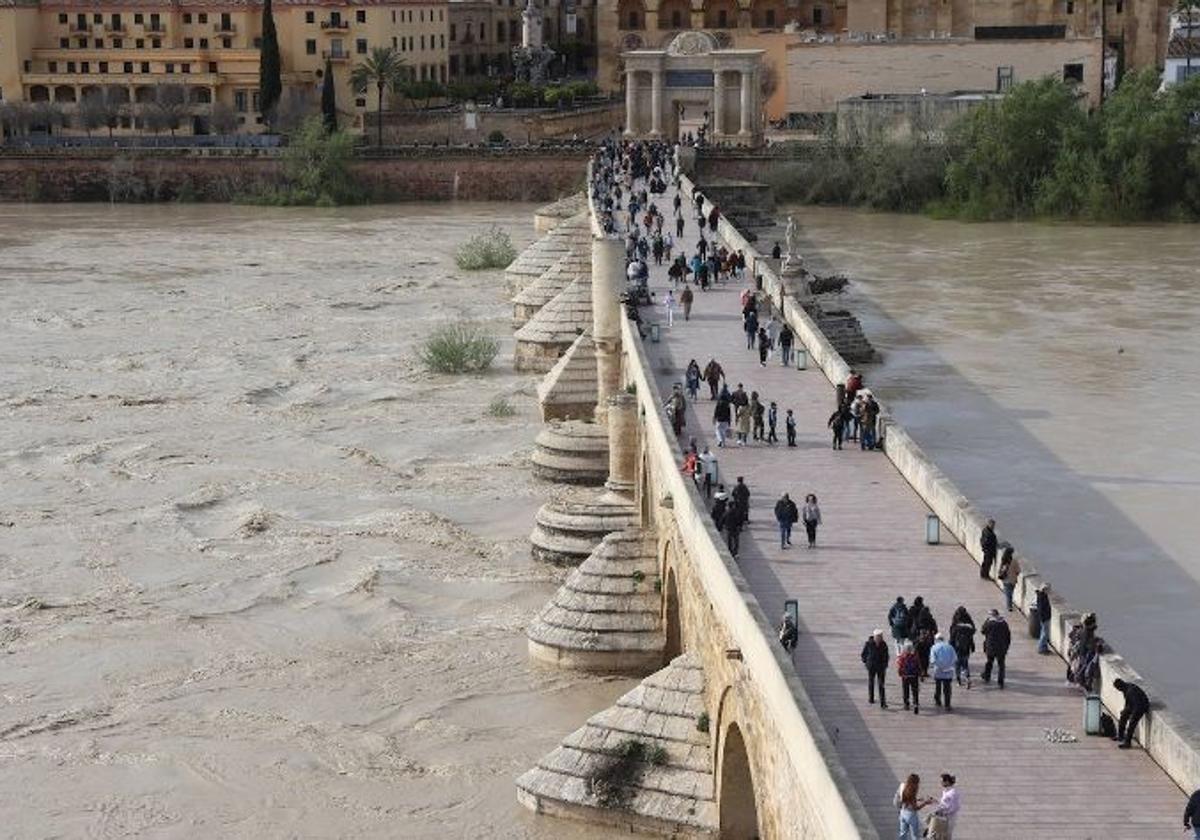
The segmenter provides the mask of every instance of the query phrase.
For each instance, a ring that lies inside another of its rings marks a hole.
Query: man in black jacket
[[[1195,840],[1200,840],[1200,789],[1197,789],[1190,797],[1185,810],[1183,818],[1185,831],[1191,831],[1194,833]]]
[[[1113,686],[1124,695],[1124,706],[1119,717],[1117,733],[1117,740],[1121,742],[1118,746],[1123,749],[1131,748],[1133,738],[1137,725],[1149,711],[1149,699],[1143,690],[1138,686],[1118,678],[1113,681]]]
[[[735,498],[727,505],[722,522],[722,529],[725,535],[727,546],[732,556],[736,559],[740,546],[740,533],[746,521],[745,509]]]
[[[990,682],[994,662],[997,667],[997,682],[1000,689],[1004,689],[1005,677],[1005,659],[1011,643],[1011,631],[1005,619],[999,614],[998,610],[993,608],[989,612],[989,617],[984,621],[981,631],[984,641],[984,650],[986,657],[986,663],[981,675],[982,680],[986,683]]]
[[[750,492],[742,476],[737,476],[735,487],[731,490],[731,496],[732,502],[739,506],[742,510],[743,514],[743,521],[749,522],[749,510]]]
[[[874,704],[875,686],[878,685],[881,708],[887,709],[885,690],[885,677],[889,660],[889,651],[881,629],[876,629],[864,644],[861,654],[861,659],[868,672],[868,683],[869,703]]]
[[[995,523],[994,519],[989,519],[981,532],[980,543],[983,555],[983,562],[980,568],[980,578],[989,579],[992,566],[996,558],[998,542],[994,529]]]

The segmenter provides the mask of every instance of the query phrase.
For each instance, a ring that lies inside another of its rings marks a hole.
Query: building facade
[[[450,76],[457,80],[503,77],[512,73],[512,48],[521,44],[523,0],[450,0],[449,5],[449,60]],[[560,55],[554,70],[567,75],[591,72],[595,67],[596,36],[594,0],[548,0],[539,5],[543,15],[543,32],[545,44]]]
[[[119,106],[116,131],[146,130],[148,109],[168,92],[178,99],[179,133],[209,133],[217,110],[233,113],[220,121],[239,131],[262,131],[263,119],[258,107],[259,54],[261,43],[261,3],[233,0],[216,3],[205,0],[0,0],[0,102],[53,103],[69,116],[78,113],[97,97]],[[374,91],[358,96],[350,86],[350,70],[376,46],[394,47],[405,61],[411,79],[448,80],[448,13],[446,0],[320,2],[316,0],[279,0],[272,6],[281,54],[284,93],[280,109],[310,109],[316,105],[327,59],[334,73],[338,109],[344,126],[361,128],[363,110],[375,107]]]
[[[796,45],[852,45],[883,42],[1050,42],[1097,38],[1103,30],[1105,46],[1121,68],[1161,67],[1166,57],[1169,14],[1175,0],[926,0],[666,0],[599,0],[597,5],[598,83],[606,90],[619,90],[623,81],[620,53],[636,50],[662,48],[682,29],[711,31],[723,48],[765,49],[764,95],[768,118],[777,119],[785,115],[788,101],[786,71]]]

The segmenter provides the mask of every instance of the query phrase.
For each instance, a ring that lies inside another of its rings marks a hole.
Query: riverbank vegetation
[[[949,128],[944,143],[919,136],[906,142],[878,142],[841,146],[830,140],[800,159],[779,165],[777,191],[781,198],[811,203],[856,205],[891,211],[927,211],[942,217],[983,220],[1039,217],[1114,222],[1200,219],[1200,77],[1160,92],[1158,74],[1151,70],[1128,74],[1102,107],[1089,113],[1080,108],[1076,88],[1052,78],[1018,84],[1003,100],[974,109]]]
[[[472,237],[458,247],[454,256],[457,266],[464,270],[500,269],[508,267],[516,257],[516,251],[508,234],[493,226],[487,231]]]
[[[349,168],[356,139],[346,131],[328,131],[321,116],[312,116],[304,121],[282,152],[282,183],[241,197],[245,203],[281,206],[331,206],[365,202],[367,197],[351,175]]]
[[[419,359],[433,373],[456,374],[480,372],[489,368],[499,351],[499,343],[480,325],[471,323],[452,323],[436,328],[424,342],[419,351]]]

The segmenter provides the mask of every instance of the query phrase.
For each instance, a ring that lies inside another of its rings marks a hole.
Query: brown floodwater
[[[0,784],[0,823],[4,837],[450,837],[591,840],[607,832],[529,814],[515,802],[514,778],[633,683],[533,667],[526,658],[523,628],[553,592],[562,575],[530,561],[527,537],[535,510],[552,489],[531,479],[527,462],[538,427],[534,378],[511,372],[511,308],[501,272],[459,273],[450,257],[457,242],[495,223],[523,244],[533,237],[530,205],[459,204],[319,210],[279,210],[217,206],[4,206],[0,208]],[[486,376],[429,376],[417,361],[417,344],[437,323],[480,320],[502,340],[501,356]],[[507,398],[517,414],[495,419],[485,411],[495,397]]]
[[[999,532],[1037,562],[1057,588],[1078,608],[1097,611],[1103,633],[1173,706],[1200,726],[1200,683],[1195,670],[1200,608],[1200,355],[1200,227],[1180,225],[1113,227],[1026,223],[968,224],[911,216],[804,207],[791,209],[802,231],[806,256],[818,271],[842,271],[854,280],[843,300],[860,318],[884,361],[866,369],[866,376],[930,455],[984,512],[997,518]],[[919,591],[919,581],[891,581],[881,574],[881,605],[895,595]]]

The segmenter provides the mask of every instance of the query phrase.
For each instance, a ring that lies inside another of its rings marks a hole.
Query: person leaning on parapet
[[[983,561],[980,568],[980,577],[984,579],[990,579],[991,568],[995,561],[998,548],[998,540],[994,531],[995,525],[995,519],[988,519],[981,532],[980,545],[983,556]]]
[[[875,704],[875,689],[877,684],[880,701],[880,708],[887,709],[885,686],[886,673],[889,662],[889,652],[888,647],[884,639],[882,630],[876,628],[864,644],[861,653],[861,660],[866,668],[868,676],[868,694],[869,704]]]
[[[1118,678],[1113,681],[1112,686],[1124,695],[1124,706],[1119,717],[1116,740],[1120,741],[1119,748],[1128,749],[1132,747],[1132,741],[1137,725],[1150,710],[1149,698],[1142,689],[1137,685]]]
[[[789,614],[785,613],[782,618],[778,631],[778,638],[785,651],[791,654],[794,649],[798,640],[798,629]]]
[[[1039,638],[1037,650],[1039,654],[1047,655],[1051,653],[1050,642],[1050,634],[1052,614],[1052,607],[1049,595],[1050,587],[1048,583],[1043,583],[1037,588],[1036,607],[1039,620]]]
[[[723,398],[718,400],[713,413],[713,418],[717,440],[717,446],[722,449],[729,434],[730,425],[733,415],[732,402]]]
[[[1186,806],[1183,817],[1184,830],[1194,832],[1194,840],[1200,840],[1200,788],[1192,793]]]

